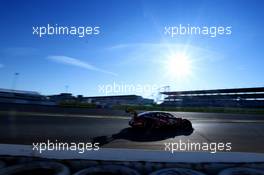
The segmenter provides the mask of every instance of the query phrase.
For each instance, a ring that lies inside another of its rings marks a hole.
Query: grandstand
[[[253,88],[246,88],[224,89],[204,90],[182,91],[178,91],[162,92],[160,93],[166,96],[162,104],[160,105],[166,106],[189,107],[239,107],[260,108],[264,108],[264,87],[255,87]]]
[[[37,92],[31,91],[26,91],[16,90],[4,89],[0,88],[0,103],[6,103],[27,104],[31,104],[48,105],[54,105],[54,103],[50,102],[46,97],[42,95]]]
[[[120,105],[150,105],[154,103],[154,100],[145,98],[141,97],[143,96],[133,95],[117,95],[115,96],[100,96],[88,97],[84,97],[83,100],[84,100],[91,103],[99,104],[107,106]]]

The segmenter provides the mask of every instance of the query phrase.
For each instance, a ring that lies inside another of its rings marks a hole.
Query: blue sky
[[[69,1],[28,1],[1,0],[0,5],[0,18],[1,22],[0,35],[0,88],[13,88],[14,73],[18,72],[15,89],[37,91],[43,94],[53,94],[64,92],[68,85],[68,91],[76,95],[81,94],[89,96],[105,95],[98,91],[98,85],[122,84],[170,86],[172,90],[208,89],[264,86],[263,75],[264,55],[263,34],[264,2],[244,0],[232,1],[223,0],[219,1],[180,1],[176,0],[160,1],[156,0],[150,1],[125,0]],[[32,26],[44,26],[48,24],[57,24],[63,26],[100,26],[100,34],[81,38],[74,36],[48,36],[40,38],[32,34]],[[213,38],[206,36],[190,35],[171,37],[164,35],[164,26],[178,26],[179,24],[197,26],[232,26],[232,34]],[[183,52],[188,55],[188,59],[191,64],[189,70],[190,74],[175,78],[169,74],[173,73],[168,71],[168,58],[171,53],[179,53]],[[146,94],[137,93],[141,95],[150,96]],[[134,92],[126,92],[130,94]]]

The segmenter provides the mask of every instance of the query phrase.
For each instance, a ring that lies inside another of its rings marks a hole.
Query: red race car
[[[170,113],[166,112],[155,111],[152,111],[148,112],[144,112],[137,115],[138,114],[133,113],[133,117],[132,118],[129,122],[129,125],[133,127],[134,128],[157,129],[160,128],[183,129],[192,129],[192,124],[189,120],[180,118]]]

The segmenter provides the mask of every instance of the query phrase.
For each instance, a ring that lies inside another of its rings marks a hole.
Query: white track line
[[[127,120],[131,119],[131,117],[125,116],[118,116],[94,115],[76,114],[64,114],[48,113],[44,113],[26,112],[15,112],[15,113],[4,111],[0,111],[0,115],[10,115],[15,114],[13,115],[38,116],[57,117],[82,117],[86,118],[105,119],[118,119]],[[246,119],[214,119],[216,118],[208,119],[191,118],[187,118],[191,121],[198,122],[205,122],[224,123],[264,123],[264,120],[259,120],[261,119],[256,120]]]
[[[39,116],[56,117],[79,117],[92,118],[96,118],[113,119],[123,119],[128,120],[126,119],[131,119],[131,117],[121,116],[112,116],[108,115],[110,116],[104,115],[93,115],[77,114],[65,114],[49,113],[43,113],[27,112],[17,112],[11,113],[13,112],[0,111],[0,114],[3,115],[13,115],[11,114],[16,115],[35,116]]]

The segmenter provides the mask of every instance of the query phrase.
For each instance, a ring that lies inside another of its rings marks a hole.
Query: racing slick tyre
[[[206,175],[200,172],[189,169],[181,168],[168,168],[166,169],[162,169],[151,173],[150,175],[169,175],[167,174],[172,175]]]
[[[130,168],[118,165],[99,165],[101,166],[92,167],[81,170],[75,173],[74,175],[95,175],[100,174],[119,175],[119,174],[126,175],[139,175],[139,173],[137,171]]]
[[[192,124],[189,120],[185,119],[183,119],[182,124],[182,129],[186,130],[190,130],[193,129]]]
[[[30,162],[22,164],[15,165],[7,167],[0,169],[0,175],[24,175],[28,174],[33,175],[70,175],[70,171],[69,168],[64,165],[60,163],[54,162],[47,162],[43,161],[45,162]]]
[[[149,130],[151,130],[155,128],[155,124],[152,122],[154,121],[148,120],[146,121],[145,121],[144,125],[144,129]]]
[[[0,160],[0,169],[5,167],[5,162],[4,162]]]
[[[264,171],[263,170],[259,170],[250,168],[243,167],[245,168],[241,167],[238,167],[234,168],[229,168],[224,170],[219,173],[219,175],[245,175],[243,174],[248,175],[264,175]]]

